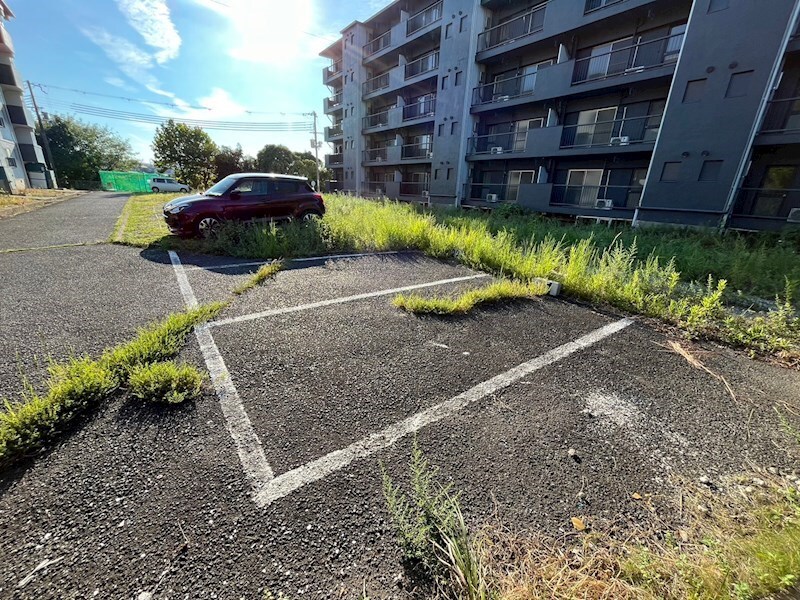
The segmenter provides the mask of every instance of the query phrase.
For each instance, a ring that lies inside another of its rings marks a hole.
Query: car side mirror
[[[241,196],[241,191],[239,190],[234,190],[230,192],[229,195],[232,198],[237,198]]]

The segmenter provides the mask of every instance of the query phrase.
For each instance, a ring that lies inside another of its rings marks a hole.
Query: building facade
[[[23,81],[14,65],[14,46],[11,38],[3,23],[14,16],[5,1],[0,0],[0,100],[2,107],[0,114],[0,189],[13,194],[28,187],[43,188],[55,186],[53,174],[47,170],[42,150],[37,141],[35,134],[34,122],[25,106],[23,87]]]
[[[775,230],[800,223],[800,0],[439,0],[397,0],[365,22],[354,22],[342,31],[342,38],[321,53],[331,61],[322,76],[332,93],[324,102],[324,112],[332,119],[324,138],[334,146],[327,159],[340,189],[363,195],[481,208],[511,203],[547,214],[626,220],[639,224],[660,223]]]

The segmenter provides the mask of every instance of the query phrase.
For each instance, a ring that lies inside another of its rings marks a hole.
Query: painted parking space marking
[[[228,430],[233,440],[254,500],[258,506],[265,507],[306,485],[320,480],[346,467],[357,460],[363,459],[391,446],[404,437],[432,424],[454,415],[480,400],[512,385],[530,374],[591,346],[623,330],[634,322],[628,318],[613,322],[550,350],[535,358],[482,382],[454,397],[401,420],[346,447],[332,452],[276,477],[266,458],[259,437],[255,432],[211,332],[212,326],[336,304],[452,282],[469,280],[489,276],[481,274],[342,298],[284,309],[264,312],[206,324],[196,327],[195,332],[221,406]],[[197,307],[198,303],[178,254],[169,250],[169,255],[179,287],[188,308]]]
[[[291,263],[321,261],[350,258],[355,258],[394,255],[402,253],[398,251],[387,251],[385,252],[363,253],[327,255],[313,257],[295,258],[290,260]],[[278,259],[272,259],[268,260],[243,262],[218,265],[184,265],[184,271],[199,270],[233,269],[254,266],[259,266],[273,262]]]
[[[279,315],[315,309],[323,307],[390,295],[408,291],[489,277],[488,273],[446,279],[425,283],[343,297],[295,306],[269,310],[213,321],[208,324],[209,327],[216,327]]]
[[[266,506],[303,486],[321,479],[347,466],[356,460],[365,458],[392,445],[402,438],[418,431],[424,427],[451,416],[489,395],[508,387],[530,374],[592,345],[628,327],[634,321],[626,318],[597,329],[571,342],[566,343],[475,386],[459,395],[406,418],[343,449],[337,450],[286,473],[279,475],[264,487],[255,497],[256,504]]]
[[[216,393],[218,397],[229,433],[234,441],[240,461],[246,476],[253,490],[262,489],[273,477],[273,472],[266,458],[260,441],[254,430],[222,356],[214,340],[208,325],[204,324],[195,328],[195,333]],[[169,255],[181,293],[188,308],[196,308],[198,304],[179,257],[174,251],[169,251]]]

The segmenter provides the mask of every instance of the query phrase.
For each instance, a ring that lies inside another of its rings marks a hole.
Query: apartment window
[[[354,80],[354,74],[352,71],[350,74],[350,82],[352,83]]]
[[[466,15],[461,17],[459,24],[459,32],[462,33],[466,31],[467,27],[467,23],[468,15],[467,17]]]
[[[3,118],[1,116],[0,118],[0,127],[5,127],[5,123]]]
[[[452,23],[448,23],[445,28],[445,39],[450,39],[452,36]]]
[[[434,172],[434,178],[438,180],[439,179],[441,178],[441,169],[437,168]]]
[[[753,70],[744,72],[734,73],[731,75],[725,97],[727,98],[742,97],[747,96],[754,71]]]
[[[631,48],[633,41],[633,37],[628,37],[616,41],[592,47],[589,56],[591,58],[583,63],[586,64],[586,72],[584,76],[579,78],[579,80],[586,80],[606,77],[613,74],[624,72],[629,65],[631,54]]]
[[[441,89],[444,90],[446,89],[448,82],[449,78],[450,77],[446,75],[442,77],[441,85]]]
[[[617,113],[617,107],[610,107],[606,108],[581,111],[578,115],[578,121],[575,130],[575,137],[573,145],[578,146],[585,146],[606,145],[610,144],[615,123],[614,123]]]
[[[681,24],[670,28],[669,35],[663,57],[663,62],[667,62],[676,61],[679,57],[687,26],[686,24]]]
[[[447,173],[446,177],[447,181],[450,181],[452,178],[454,169],[452,168],[447,168]]]
[[[459,123],[454,121],[452,123],[451,121],[450,134],[452,135],[456,135],[458,131]]]
[[[729,8],[729,0],[710,0],[708,9],[707,13],[710,14],[719,11],[724,10]]]
[[[665,162],[662,169],[661,180],[663,182],[674,182],[679,180],[680,173],[681,167],[681,162]]]
[[[9,167],[16,167],[17,165],[16,159],[12,157],[8,157],[7,159],[7,163]]]
[[[454,82],[455,86],[461,86],[463,83],[463,71],[457,71],[455,74],[455,80]]]
[[[718,160],[705,160],[701,169],[700,175],[698,180],[702,182],[714,182],[718,181],[722,165],[724,161]]]
[[[704,94],[707,80],[704,78],[702,79],[692,80],[688,81],[684,92],[683,103],[689,103],[701,101]]]
[[[537,172],[532,170],[517,170],[513,171],[510,171],[508,177],[508,183],[506,193],[506,201],[511,202],[517,202],[518,200],[520,185],[536,183],[537,177]]]

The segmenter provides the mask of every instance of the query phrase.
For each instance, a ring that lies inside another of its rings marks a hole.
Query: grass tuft
[[[109,399],[116,390],[128,383],[132,373],[143,366],[170,359],[177,355],[194,326],[212,318],[224,307],[222,302],[171,315],[162,321],[141,329],[133,340],[104,352],[98,360],[81,357],[50,365],[46,391],[38,395],[27,385],[18,402],[3,401],[3,408],[0,412],[0,467],[7,466],[22,457],[47,445],[70,428],[78,419]]]
[[[477,305],[486,304],[492,304],[522,299],[527,299],[547,294],[547,285],[540,281],[535,280],[529,283],[523,283],[512,280],[504,279],[483,287],[467,291],[457,296],[442,296],[426,297],[416,294],[405,295],[400,293],[393,300],[393,304],[397,307],[416,314],[437,314],[442,315],[467,313]]]
[[[265,281],[274,277],[283,267],[283,261],[279,260],[276,260],[259,268],[255,274],[239,285],[233,290],[233,294],[240,295],[261,284]]]
[[[156,403],[178,404],[188,400],[193,400],[199,396],[205,376],[193,366],[186,364],[178,364],[173,361],[166,361],[157,363],[138,365],[131,371],[128,383],[130,393],[135,397],[144,401]]]
[[[431,468],[415,440],[410,465],[411,480],[410,491],[408,495],[395,485],[384,468],[383,473],[383,490],[389,513],[406,560],[425,580],[446,597],[452,596],[469,600],[488,600],[489,596],[485,578],[485,569],[480,556],[476,551],[462,513],[457,496],[451,494],[450,488],[438,482],[436,469]]]

